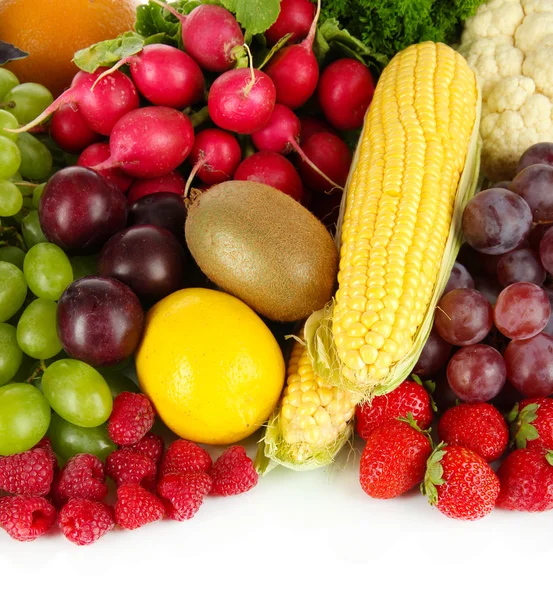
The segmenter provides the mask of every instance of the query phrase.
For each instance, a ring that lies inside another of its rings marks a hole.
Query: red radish
[[[316,133],[325,132],[329,133],[336,134],[336,131],[327,123],[321,119],[315,117],[305,116],[300,118],[301,129],[300,142],[301,143],[305,142],[310,136]]]
[[[52,138],[62,150],[71,154],[77,154],[85,148],[98,140],[101,137],[90,128],[74,103],[69,103],[59,108],[54,114],[50,123],[50,134]]]
[[[92,168],[109,159],[111,155],[108,143],[100,142],[91,145],[82,152],[78,159],[77,164],[84,167]],[[118,167],[104,170],[100,173],[103,177],[118,187],[121,191],[126,192],[133,182],[133,178],[126,174]]]
[[[131,111],[118,121],[111,134],[109,144],[111,157],[104,162],[96,166],[95,170],[101,171],[116,166],[121,168],[125,173],[134,177],[151,178],[168,174],[181,164],[190,153],[194,139],[194,131],[189,118],[175,109],[166,107],[152,106]]]
[[[159,192],[172,192],[184,197],[185,183],[184,179],[177,171],[173,171],[168,174],[157,178],[147,179],[136,179],[130,188],[127,194],[128,205],[132,204],[144,196]]]
[[[274,152],[263,151],[254,154],[245,159],[239,166],[234,175],[234,180],[252,181],[265,184],[277,189],[287,194],[299,202],[303,200],[303,186],[300,177],[291,162],[279,154]]]
[[[73,79],[71,87],[63,93],[38,117],[23,127],[12,131],[18,133],[32,129],[65,104],[74,103],[89,126],[94,131],[102,135],[109,135],[117,122],[126,114],[139,106],[139,97],[135,86],[130,78],[121,72],[117,71],[104,78],[92,89],[99,75],[107,69],[101,68],[92,73],[79,71]]]
[[[216,79],[211,87],[208,98],[208,108],[211,119],[219,127],[240,134],[250,134],[260,129],[266,125],[270,118],[276,102],[276,92],[274,84],[268,76],[259,70],[251,68],[238,68],[222,74]]]
[[[265,70],[266,74],[273,80],[277,93],[277,102],[293,109],[300,107],[312,96],[316,89],[319,77],[319,67],[312,48],[316,32],[316,27],[319,17],[321,0],[318,0],[316,13],[308,35],[302,43],[285,47],[277,52],[269,62]]]
[[[319,103],[327,120],[336,128],[342,130],[356,129],[362,126],[365,114],[371,102],[375,88],[375,82],[369,69],[360,62],[354,59],[344,58],[331,63],[322,73],[319,82],[317,92]]]
[[[204,184],[213,185],[231,179],[241,160],[241,148],[235,137],[226,131],[213,128],[202,130],[195,138],[193,147],[189,157],[193,166],[185,191],[186,196],[191,182],[196,174]]]
[[[323,177],[311,167],[309,163],[303,160],[299,163],[299,168],[303,181],[313,189],[317,191],[329,193],[337,186],[330,185],[327,178],[329,178],[340,186],[344,186],[348,176],[352,158],[351,151],[342,139],[335,135],[328,133],[322,132],[311,135],[301,146],[305,154],[315,166],[327,176]]]
[[[123,58],[107,71],[103,73],[94,85],[110,73],[114,72],[125,64],[129,64],[132,78],[140,93],[152,104],[181,109],[197,103],[203,98],[205,89],[205,82],[203,74],[197,63],[184,52],[176,48],[162,44],[152,44],[144,47],[142,51],[135,55]]]
[[[280,5],[280,12],[276,21],[264,34],[269,45],[274,45],[287,34],[292,34],[288,43],[294,43],[305,38],[308,34],[315,15],[316,7],[310,0],[281,0]]]
[[[236,60],[236,53],[244,45],[244,38],[241,28],[232,13],[220,6],[205,4],[197,7],[187,15],[183,15],[177,12],[176,9],[158,0],[152,0],[157,4],[162,6],[178,19],[182,25],[182,37],[184,50],[205,70],[216,72],[223,72],[232,68]]]
[[[340,186],[329,178],[313,164],[303,151],[298,142],[300,138],[301,128],[300,121],[293,111],[284,105],[276,104],[270,119],[266,126],[260,130],[252,134],[251,139],[257,149],[261,151],[267,151],[276,152],[280,154],[287,154],[293,151],[297,152],[305,163],[309,163],[313,171],[318,172],[321,177],[327,180],[327,183],[333,187],[340,188]]]

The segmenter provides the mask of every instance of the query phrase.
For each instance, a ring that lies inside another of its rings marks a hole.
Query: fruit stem
[[[42,373],[46,370],[46,366],[45,361],[41,359],[39,364],[37,367],[26,381],[26,383],[31,383]]]
[[[190,115],[189,116],[192,126],[195,128],[209,120],[209,111],[207,105],[200,110]]]
[[[25,125],[17,129],[11,129],[5,128],[5,131],[12,133],[18,133],[27,132],[41,123],[50,116],[64,104],[75,101],[75,89],[70,88],[63,93],[38,116],[33,120]]]
[[[298,153],[302,160],[308,164],[314,171],[322,177],[330,184],[333,186],[331,190],[328,191],[328,193],[332,193],[336,189],[343,191],[345,189],[339,185],[330,178],[320,169],[312,162],[301,148],[295,139],[291,139],[289,143],[294,150]]]
[[[4,103],[0,103],[0,109],[10,108],[12,109],[16,107],[16,103],[13,101],[9,101],[11,102]]]
[[[165,9],[174,16],[181,22],[183,22],[186,20],[186,16],[179,13],[177,10],[170,6],[160,0],[151,0],[156,4],[157,4]]]
[[[199,170],[204,166],[205,162],[205,158],[201,158],[193,167],[187,180],[185,185],[184,196],[185,198],[188,197],[189,192],[192,182],[196,175]]]
[[[121,59],[117,62],[110,68],[103,72],[98,77],[94,82],[90,89],[92,93],[97,84],[103,79],[118,70],[122,66],[130,62],[133,56],[129,56]]]
[[[24,187],[40,187],[38,186],[42,184],[28,182],[24,181],[20,181],[16,182],[12,182],[14,185]]]
[[[249,65],[251,76],[250,80],[244,89],[244,95],[247,97],[250,92],[255,84],[256,80],[255,79],[255,72],[253,64],[253,58],[249,46],[245,42],[244,47],[246,50],[249,60]]]
[[[316,33],[317,26],[320,14],[321,8],[321,0],[317,0],[317,9],[307,37],[305,39],[301,44],[303,46],[311,49],[313,45]]]

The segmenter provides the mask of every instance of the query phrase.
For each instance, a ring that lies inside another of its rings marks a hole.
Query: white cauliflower
[[[491,0],[479,7],[475,15],[466,21],[459,51],[476,72],[482,88],[483,105],[482,110],[481,134],[483,141],[482,168],[487,177],[493,181],[512,178],[521,154],[532,144],[544,141],[553,141],[553,0]]]

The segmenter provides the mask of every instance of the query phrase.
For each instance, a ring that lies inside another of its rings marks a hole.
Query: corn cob
[[[370,397],[391,391],[409,374],[419,355],[430,331],[436,302],[444,288],[461,242],[460,220],[464,205],[474,192],[478,176],[479,157],[477,136],[480,114],[480,97],[475,75],[461,55],[443,44],[425,42],[409,47],[395,56],[381,75],[364,126],[341,207],[339,287],[332,305],[312,316],[306,326],[309,350],[317,373],[331,382]]]

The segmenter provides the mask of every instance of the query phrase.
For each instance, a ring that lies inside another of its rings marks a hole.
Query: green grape
[[[38,209],[40,204],[40,200],[42,196],[46,183],[42,183],[34,188],[32,194],[32,204],[34,208]]]
[[[22,163],[22,156],[17,143],[5,137],[0,136],[0,179],[7,179],[11,177],[19,170]]]
[[[40,84],[34,83],[23,83],[12,88],[4,97],[4,103],[14,102],[16,106],[7,108],[17,119],[19,123],[23,125],[28,123],[40,115],[53,101],[53,97],[49,90]]]
[[[12,379],[17,373],[22,363],[23,358],[23,354],[17,342],[15,327],[6,323],[0,323],[0,386],[4,385]]]
[[[63,419],[55,413],[53,413],[48,434],[55,452],[59,456],[65,461],[77,454],[86,453],[96,455],[100,460],[104,461],[111,452],[115,451],[117,447],[110,438],[107,432],[107,427],[105,424],[95,427],[86,428],[75,425]]]
[[[69,422],[82,427],[95,427],[105,422],[111,414],[113,403],[112,397],[107,383],[97,371],[85,363],[74,359],[63,359],[55,362],[46,369],[42,378],[43,393],[56,413]]]
[[[21,349],[28,355],[36,359],[46,359],[54,357],[63,349],[57,333],[56,311],[57,307],[56,302],[42,298],[38,298],[28,305],[21,316],[17,328],[17,341]]]
[[[27,283],[32,292],[38,297],[57,301],[65,289],[73,280],[73,273],[70,261],[61,248],[51,243],[40,243],[31,247],[25,257],[24,264],[24,272]]]
[[[28,196],[32,196],[35,186],[34,184],[22,185],[28,182],[23,182],[23,179],[21,175],[18,170],[13,176],[9,178],[9,181],[16,183],[20,191],[24,197]]]
[[[4,322],[11,318],[22,306],[27,294],[27,286],[23,272],[14,265],[8,262],[0,261],[0,322]]]
[[[5,180],[0,180],[0,216],[7,217],[13,216],[19,212],[23,205],[23,197],[18,187],[12,182]]]
[[[0,455],[6,456],[27,451],[39,442],[47,432],[50,423],[51,413],[50,406],[41,392],[31,385],[26,383],[13,383],[0,387],[0,433]]]
[[[32,210],[21,220],[21,229],[22,235],[26,244],[29,249],[40,243],[49,242],[44,235],[40,226],[38,211]]]
[[[16,266],[18,269],[23,270],[23,265],[25,254],[20,248],[13,246],[4,246],[0,248],[0,261],[8,262]]]
[[[70,258],[70,260],[73,270],[74,278],[75,280],[86,276],[93,275],[97,275],[97,256],[74,256]]]
[[[0,68],[0,103],[4,99],[6,95],[10,90],[19,85],[19,81],[17,77],[9,70],[4,68]]]
[[[18,138],[18,134],[6,131],[4,129],[17,129],[19,125],[16,117],[6,110],[0,109],[0,135],[9,139],[15,142]]]
[[[140,393],[140,389],[137,384],[128,377],[120,373],[114,372],[105,372],[102,370],[101,372],[110,389],[113,398],[123,392],[131,392]]]
[[[45,145],[29,133],[25,132],[18,135],[17,145],[20,151],[21,157],[21,162],[19,170],[23,178],[35,181],[41,181],[47,179],[50,175],[53,163],[52,155]]]

